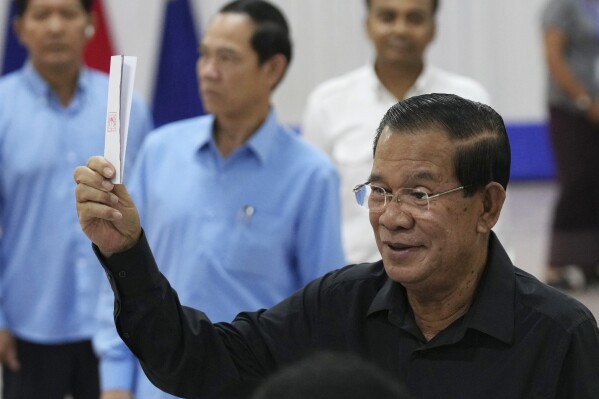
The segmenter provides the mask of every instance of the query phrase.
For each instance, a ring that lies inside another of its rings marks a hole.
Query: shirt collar
[[[197,148],[201,150],[211,145],[211,143],[216,147],[213,139],[213,135],[214,117],[212,114],[208,114],[200,117],[202,121],[206,124],[206,128],[202,128],[198,130],[196,138],[196,143]]]
[[[48,83],[38,72],[33,66],[31,62],[28,60],[23,68],[23,74],[31,89],[37,96],[44,97],[55,96]],[[87,88],[90,84],[90,78],[91,80],[90,71],[85,67],[81,67],[79,73],[76,92],[75,97],[76,97],[81,93],[85,93]]]
[[[375,65],[373,62],[367,69],[368,72],[366,76],[369,82],[370,87],[372,87],[374,93],[376,93],[377,99],[380,101],[388,102],[392,101],[394,103],[398,101],[393,94],[385,87],[379,79],[376,73],[375,69]]]
[[[31,63],[32,62],[27,62],[23,68],[23,72],[24,76],[30,87],[35,94],[40,97],[45,96],[50,92],[49,84],[43,79],[35,69]]]
[[[507,343],[513,341],[514,327],[515,277],[513,265],[506,252],[494,233],[491,233],[488,256],[488,262],[480,282],[474,301],[465,317],[465,327],[476,329]]]
[[[387,310],[399,310],[401,309],[406,310],[409,305],[405,293],[405,289],[400,284],[395,282],[388,277],[385,282],[376,295],[371,304],[367,313],[369,316],[377,312]],[[382,265],[382,261],[380,261]]]
[[[272,148],[276,134],[280,124],[275,111],[272,107],[269,113],[264,121],[241,148],[245,148],[255,155],[260,162],[266,163]],[[201,149],[209,145],[214,147],[216,149],[216,143],[212,133],[215,120],[214,115],[208,115],[206,120],[210,127],[210,128],[204,130],[198,137],[197,146]]]
[[[246,144],[249,149],[256,154],[256,156],[260,159],[262,163],[265,163],[268,159],[269,154],[273,145],[275,134],[276,136],[279,123],[275,110],[271,108],[270,112],[265,120],[262,124],[250,138]]]
[[[460,327],[461,334],[455,334],[456,340],[464,334],[467,329],[475,329],[507,343],[513,341],[514,327],[514,311],[515,277],[511,261],[494,233],[491,233],[489,245],[488,261],[472,305],[464,317]],[[406,317],[411,313],[404,287],[388,278],[371,303],[367,315],[386,310],[401,316],[398,320],[403,326]]]
[[[434,78],[434,68],[426,63],[424,63],[422,71],[412,86],[406,94],[406,98],[407,98],[423,94],[430,93],[431,83]]]
[[[427,87],[430,87],[430,83],[433,78],[434,73],[433,68],[426,63],[424,63],[422,71],[414,83],[406,93],[405,98],[413,97],[413,96],[427,93]],[[374,62],[368,69],[368,77],[374,90],[377,94],[379,98],[391,98],[397,101],[397,100],[383,85],[376,74]]]

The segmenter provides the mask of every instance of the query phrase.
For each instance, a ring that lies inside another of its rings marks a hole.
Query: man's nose
[[[47,24],[48,30],[53,33],[60,32],[64,27],[65,22],[63,18],[59,15],[55,14],[52,14],[49,18],[48,16]]]
[[[399,18],[396,18],[391,26],[391,29],[395,34],[400,35],[406,34],[409,30],[409,24],[406,18],[401,17],[397,17]]]
[[[408,229],[412,227],[414,223],[414,217],[404,204],[400,201],[398,196],[394,196],[384,208],[379,217],[379,223],[389,230],[404,229]]]
[[[213,60],[203,60],[199,62],[199,78],[202,79],[206,78],[209,79],[214,79],[218,77],[218,68],[216,64]]]

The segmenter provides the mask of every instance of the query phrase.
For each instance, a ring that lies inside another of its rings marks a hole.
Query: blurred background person
[[[13,23],[17,36],[28,52],[28,60],[21,69],[0,79],[0,360],[3,366],[3,399],[32,398],[62,399],[69,393],[73,399],[97,399],[99,392],[97,361],[92,349],[91,338],[95,328],[94,315],[99,292],[98,280],[103,278],[87,240],[78,228],[77,215],[72,209],[72,169],[91,155],[103,152],[108,82],[106,74],[86,68],[83,63],[83,49],[94,32],[94,17],[91,13],[91,0],[16,0],[17,15]],[[128,143],[129,149],[127,160],[131,164],[144,136],[152,128],[149,109],[136,98],[133,103]]]
[[[564,289],[577,290],[585,288],[588,283],[599,282],[599,121],[599,0],[552,0],[546,4],[542,18],[546,61],[549,74],[547,101],[549,109],[549,129],[560,191],[554,212],[550,238],[546,280],[550,284]]]
[[[137,203],[148,239],[152,244],[163,274],[169,278],[182,301],[188,305],[201,308],[213,322],[231,320],[241,311],[271,306],[320,275],[344,264],[340,232],[339,180],[335,167],[325,154],[305,142],[293,131],[279,121],[271,101],[272,93],[285,74],[292,57],[292,47],[288,24],[280,10],[264,0],[239,0],[227,4],[213,17],[201,41],[197,70],[203,103],[209,115],[173,123],[156,130],[144,143],[132,177],[131,192]],[[101,309],[102,326],[93,342],[101,358],[102,399],[130,398],[149,399],[174,397],[160,391],[148,381],[136,359],[116,333],[113,316],[113,296],[108,284],[104,284]]]
[[[471,100],[489,103],[489,95],[481,85],[472,79],[439,69],[425,61],[425,52],[435,37],[438,0],[366,0],[367,14],[365,23],[368,36],[375,50],[375,62],[321,84],[309,95],[301,131],[308,141],[323,149],[332,159],[337,167],[341,177],[342,217],[342,234],[346,257],[350,264],[378,260],[380,255],[373,240],[364,239],[364,234],[371,234],[367,211],[356,206],[352,189],[356,181],[369,175],[372,163],[372,144],[378,123],[387,110],[398,101],[412,96],[435,92],[456,94]]]

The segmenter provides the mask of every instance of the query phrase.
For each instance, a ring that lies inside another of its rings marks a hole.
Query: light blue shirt
[[[241,311],[270,307],[315,278],[345,264],[340,236],[340,213],[339,180],[335,167],[325,154],[307,144],[295,133],[278,122],[272,110],[267,119],[247,142],[226,158],[221,157],[212,136],[213,116],[206,116],[175,123],[160,129],[148,137],[141,150],[130,188],[140,212],[142,224],[159,266],[176,290],[183,304],[201,309],[214,321],[230,321]],[[102,313],[105,322],[94,342],[101,356],[101,382],[104,389],[128,389],[134,391],[137,399],[172,398],[151,385],[124,344],[116,334],[112,315],[113,296],[106,282]]]
[[[79,227],[75,204],[73,173],[76,166],[85,165],[89,156],[103,154],[108,82],[107,75],[88,69],[81,70],[74,98],[67,107],[63,107],[45,80],[27,63],[23,68],[0,79],[0,328],[7,329],[20,338],[42,344],[63,343],[90,339],[95,329],[94,317],[101,283],[104,279],[102,270],[90,247],[90,243]],[[149,111],[137,98],[133,104],[128,143],[127,162],[132,162],[143,138],[152,127]]]

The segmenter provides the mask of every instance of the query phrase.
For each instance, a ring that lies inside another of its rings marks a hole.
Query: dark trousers
[[[12,372],[3,366],[3,399],[63,399],[67,395],[71,395],[73,399],[98,399],[100,394],[98,368],[98,361],[93,351],[90,340],[73,343],[54,345],[41,345],[17,339],[17,347],[21,368],[18,372]]]
[[[572,264],[588,267],[599,264],[599,126],[591,124],[584,116],[555,108],[550,108],[550,134],[553,152],[556,163],[557,175],[560,191],[554,214],[551,236],[549,263],[557,266]]]

